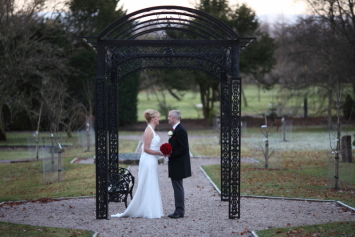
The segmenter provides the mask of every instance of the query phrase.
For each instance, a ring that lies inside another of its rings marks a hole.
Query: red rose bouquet
[[[169,143],[165,143],[160,146],[160,151],[165,155],[169,155],[172,151],[172,147]]]

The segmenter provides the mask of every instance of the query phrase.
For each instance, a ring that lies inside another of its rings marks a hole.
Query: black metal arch
[[[137,25],[143,25],[148,28],[154,22],[159,23],[163,26],[172,24],[181,25],[185,23],[191,26],[195,24],[203,27],[200,28],[196,26],[196,29],[200,30],[203,28],[208,29],[212,32],[219,32],[223,35],[218,39],[236,39],[240,38],[232,29],[219,20],[208,14],[194,9],[177,6],[157,6],[153,7],[142,9],[129,14],[117,20],[103,30],[98,36],[98,38],[115,39],[128,39],[125,37],[121,37],[122,33],[127,32],[131,33],[135,31]],[[154,16],[154,21],[150,18]],[[175,18],[170,16],[178,16]],[[192,18],[196,21],[191,21]]]
[[[108,167],[118,166],[119,153],[118,148],[118,106],[117,95],[118,83],[131,73],[141,70],[188,69],[198,70],[209,74],[220,81],[221,89],[221,188],[221,201],[229,201],[229,207],[228,218],[240,218],[240,132],[241,128],[240,117],[240,108],[241,78],[239,78],[239,51],[246,47],[254,38],[242,38],[230,28],[219,20],[203,12],[189,8],[177,6],[157,6],[140,10],[127,15],[117,20],[107,27],[96,37],[84,37],[85,41],[97,51],[98,62],[95,83],[95,104],[96,115],[95,126],[96,148],[96,219],[108,219],[108,203],[115,198],[108,195],[108,174],[114,171]]]
[[[147,47],[136,46],[134,49],[116,48],[111,52],[112,54],[106,58],[107,65],[106,66],[106,72],[117,70],[117,77],[122,78],[134,71],[141,69],[173,69],[177,68],[182,69],[193,69],[203,71],[211,75],[220,80],[221,80],[221,71],[225,71],[230,74],[231,63],[230,50],[228,47],[223,48],[219,47],[207,47],[202,50],[196,49],[196,47],[174,47],[175,51],[174,53],[171,47],[149,47],[149,52],[147,52]]]

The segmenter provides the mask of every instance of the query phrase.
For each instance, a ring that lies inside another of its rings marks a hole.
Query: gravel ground
[[[128,218],[114,218],[110,220],[96,220],[95,209],[96,205],[95,198],[75,198],[45,203],[35,202],[28,202],[18,205],[0,205],[0,221],[44,226],[90,230],[98,232],[100,236],[229,236],[251,236],[250,231],[260,230],[273,227],[281,227],[305,225],[341,221],[355,221],[355,214],[333,203],[327,202],[316,202],[252,198],[241,198],[241,219],[228,219],[228,203],[220,201],[219,193],[214,188],[199,167],[206,164],[219,164],[219,158],[192,158],[192,168],[193,176],[184,180],[186,205],[185,219],[171,219],[166,216],[174,211],[173,191],[170,180],[167,176],[167,164],[159,165],[159,177],[165,217],[158,219]],[[123,203],[109,203],[109,215],[124,211]],[[132,166],[131,170],[137,178],[137,166]]]

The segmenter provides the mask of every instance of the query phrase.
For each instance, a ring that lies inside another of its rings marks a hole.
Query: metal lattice
[[[231,79],[231,98],[232,96],[231,104],[232,102],[231,111],[231,158],[229,163],[230,171],[230,181],[229,212],[230,218],[240,218],[240,155],[241,133],[240,135],[241,127],[241,118],[240,120],[241,102],[240,96],[241,94],[241,78]]]
[[[96,146],[96,219],[108,219],[108,211],[108,178],[114,169],[107,167],[117,167],[119,162],[118,139],[118,84],[128,75],[141,70],[189,69],[205,72],[221,82],[221,181],[222,201],[229,201],[229,218],[240,218],[240,103],[241,81],[239,77],[239,51],[246,47],[254,38],[241,38],[231,29],[221,21],[203,12],[194,9],[176,6],[160,6],[143,9],[127,15],[117,20],[107,27],[96,37],[85,37],[84,39],[97,53],[98,61],[95,98],[96,118],[95,126]]]
[[[106,73],[116,69],[117,69],[117,78],[124,78],[128,75],[139,70],[152,69],[193,69],[202,71],[215,77],[220,80],[221,71],[230,71],[231,66],[230,47],[224,47],[206,46],[202,47],[194,46],[181,46],[167,47],[163,46],[145,47],[139,46],[141,47],[107,47],[106,51],[110,52],[106,56]]]
[[[230,166],[229,162],[230,158],[230,129],[230,94],[229,83],[225,77],[221,84],[221,99],[220,103],[221,109],[221,163],[221,201],[229,201],[229,196]]]

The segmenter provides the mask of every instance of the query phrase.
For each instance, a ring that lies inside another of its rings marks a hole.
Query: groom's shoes
[[[178,218],[183,218],[184,216],[185,215],[181,215],[173,213],[174,214],[169,214],[168,217],[171,218],[177,219]]]

